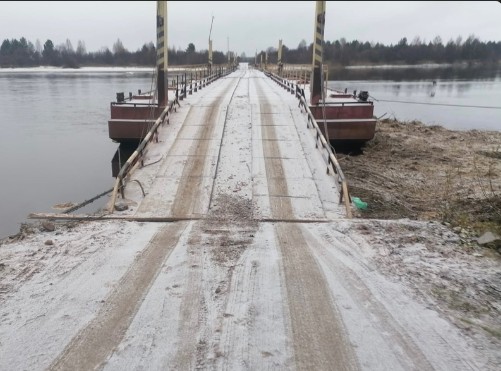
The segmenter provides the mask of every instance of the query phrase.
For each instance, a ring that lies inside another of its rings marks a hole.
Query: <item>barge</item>
[[[374,116],[374,103],[368,99],[368,92],[362,91],[358,94],[349,94],[332,91],[328,91],[324,99],[317,102],[317,104],[312,104],[311,99],[309,107],[318,124],[320,129],[327,140],[335,143],[354,144],[362,144],[374,138],[376,127],[376,119]],[[327,133],[325,131],[326,127]]]

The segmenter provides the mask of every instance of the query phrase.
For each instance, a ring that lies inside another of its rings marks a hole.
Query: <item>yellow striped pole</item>
[[[167,105],[168,97],[168,86],[167,75],[168,57],[167,34],[167,1],[157,1],[157,81],[158,101],[158,105],[164,107]]]
[[[318,105],[322,95],[321,76],[323,72],[322,70],[323,58],[323,47],[324,35],[325,21],[326,1],[316,1],[315,27],[314,38],[313,53],[312,76],[310,80],[310,101],[311,105]]]

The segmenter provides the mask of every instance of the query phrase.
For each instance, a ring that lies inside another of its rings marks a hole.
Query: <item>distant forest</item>
[[[473,62],[496,63],[501,62],[501,41],[493,42],[483,42],[473,35],[464,40],[460,36],[455,40],[449,40],[445,45],[438,36],[432,41],[427,43],[416,37],[410,42],[404,37],[395,45],[385,45],[378,43],[361,42],[357,40],[349,42],[343,38],[335,41],[326,41],[324,45],[324,63],[334,66],[398,64],[445,63]],[[312,59],[313,44],[307,45],[306,41],[302,39],[297,48],[293,49],[283,46],[282,57],[284,63],[298,64],[311,63]],[[270,47],[266,50],[269,63],[277,63],[277,48]],[[251,58],[249,62],[254,63],[255,58]],[[256,63],[260,63],[260,54]],[[259,53],[265,53],[264,49]]]
[[[397,44],[385,45],[378,43],[361,42],[356,40],[348,42],[344,38],[334,41],[326,41],[324,48],[324,61],[332,66],[341,66],[371,64],[395,64],[446,63],[469,62],[498,63],[501,59],[501,41],[482,42],[472,34],[465,40],[459,37],[444,44],[438,35],[432,42],[424,42],[418,36],[410,42],[404,37]],[[5,39],[0,46],[0,67],[60,66],[68,68],[77,68],[83,66],[154,66],[156,52],[154,43],[145,43],[142,48],[135,51],[128,51],[119,38],[114,44],[112,49],[104,48],[96,52],[87,52],[84,41],[79,40],[75,49],[70,40],[58,45],[47,39],[43,46],[39,40],[34,44],[23,37],[19,39]],[[204,64],[208,61],[208,50],[196,50],[195,44],[191,43],[184,49],[168,49],[169,65]],[[299,64],[311,63],[313,44],[308,45],[303,39],[296,48],[283,47],[283,63]],[[261,54],[268,53],[268,63],[277,63],[277,48],[270,47],[257,53],[259,63]],[[227,59],[225,52],[213,51],[213,60],[215,64],[225,63]],[[243,52],[239,60],[254,63],[256,57],[246,57]]]
[[[146,43],[139,50],[132,52],[126,49],[119,38],[113,45],[112,50],[104,48],[96,52],[87,52],[84,42],[79,40],[75,49],[70,40],[58,45],[54,45],[53,41],[49,39],[42,45],[39,40],[34,44],[23,37],[19,40],[15,39],[5,39],[0,46],[0,67],[23,67],[46,66],[55,66],[69,68],[76,68],[84,66],[154,66],[156,62],[156,48],[152,42]],[[194,44],[190,43],[185,50],[168,49],[168,63],[172,65],[205,64],[208,60],[208,50],[196,51]],[[227,61],[225,53],[213,50],[213,63],[221,64]]]

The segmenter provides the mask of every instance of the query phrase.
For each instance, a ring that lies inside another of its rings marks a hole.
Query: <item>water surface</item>
[[[371,97],[375,102],[375,115],[379,117],[392,118],[405,121],[418,120],[430,125],[441,125],[447,128],[457,130],[501,130],[501,71],[497,68],[455,68],[449,67],[417,68],[413,66],[408,68],[370,68],[348,69],[330,73],[331,77],[337,77],[337,81],[329,81],[329,87],[342,91],[346,89],[350,92],[364,90],[368,91]],[[354,80],[342,79],[349,78]]]
[[[69,202],[80,203],[112,187],[114,179],[111,175],[111,159],[118,145],[109,139],[107,124],[110,114],[110,102],[114,100],[117,92],[150,91],[153,73],[146,69],[95,69],[67,70],[40,68],[17,70],[0,70],[0,159],[0,238],[17,233],[21,224],[30,212],[57,212],[51,206],[61,203]],[[103,206],[108,198],[104,198],[81,211],[92,212]]]

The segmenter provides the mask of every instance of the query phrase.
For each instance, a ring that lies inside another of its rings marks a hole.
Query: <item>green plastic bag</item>
[[[367,209],[368,205],[367,203],[362,201],[360,198],[356,197],[352,197],[352,201],[357,208],[363,210]]]

